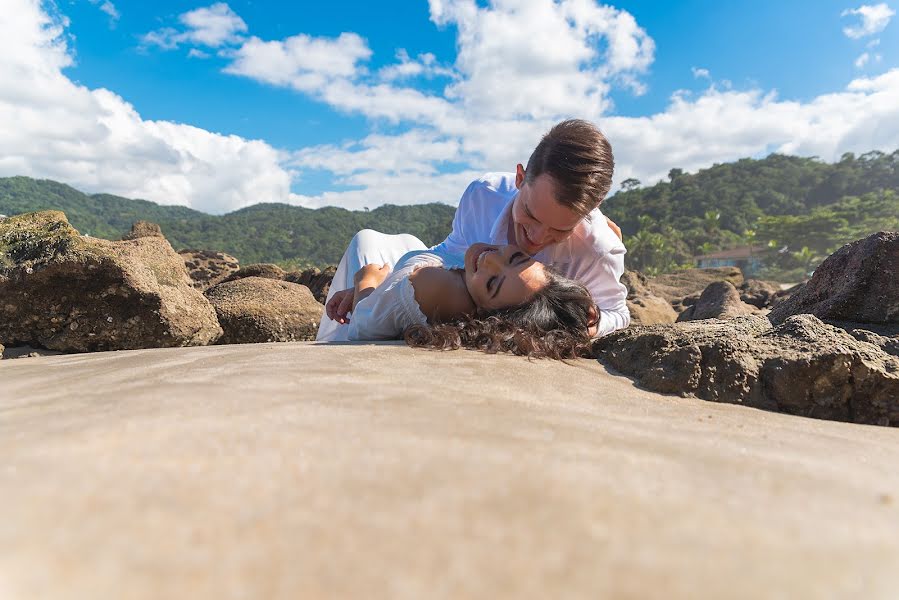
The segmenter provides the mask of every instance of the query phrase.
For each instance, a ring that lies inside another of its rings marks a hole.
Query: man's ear
[[[518,163],[516,169],[516,188],[520,189],[524,183],[525,177],[525,170],[522,164]]]

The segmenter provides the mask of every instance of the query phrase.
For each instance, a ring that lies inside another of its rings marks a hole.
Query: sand
[[[297,343],[149,350],[0,360],[0,595],[1,599],[462,598],[899,598],[899,430],[821,421],[650,393],[588,359],[569,365],[466,352],[434,353],[395,345],[321,345]]]

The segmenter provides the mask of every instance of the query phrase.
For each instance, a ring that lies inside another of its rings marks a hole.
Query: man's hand
[[[326,313],[329,318],[341,324],[346,324],[350,322],[347,316],[352,307],[355,290],[351,288],[336,292],[328,302],[326,306]]]
[[[612,230],[619,238],[619,239],[623,241],[623,235],[621,230],[619,226],[613,221],[606,216],[608,226],[612,229]]]

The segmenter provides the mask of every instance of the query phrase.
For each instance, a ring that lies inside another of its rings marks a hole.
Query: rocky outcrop
[[[163,237],[152,235],[124,241],[108,241],[79,235],[60,211],[46,211],[15,216],[0,222],[0,340],[7,345],[25,344],[67,352],[201,345],[214,341],[221,333],[213,308],[201,293],[191,287],[180,258]]]
[[[182,258],[193,286],[197,289],[203,291],[221,282],[226,278],[239,270],[239,264],[236,258],[228,254],[221,252],[193,249],[184,249],[177,252]]]
[[[597,341],[595,351],[597,356],[622,373],[635,377],[640,384],[653,391],[695,396],[711,401],[732,403],[817,418],[873,424],[899,426],[899,359],[886,353],[878,346],[856,339],[843,330],[824,323],[812,315],[791,316],[774,328],[766,317],[758,316],[631,328],[613,333]]]
[[[899,232],[881,232],[846,245],[830,256],[816,269],[812,278],[788,300],[777,305],[768,316],[775,323],[782,322],[792,315],[808,313],[825,320],[848,321],[863,323],[899,323]]]
[[[336,266],[329,266],[322,270],[315,268],[309,269],[302,271],[293,271],[286,274],[283,280],[306,286],[311,292],[318,302],[324,304],[328,294],[331,283],[336,272]]]
[[[218,343],[222,344],[243,343],[278,342],[314,340],[324,308],[305,286],[289,282],[254,276],[221,283],[208,290],[206,294],[215,309],[224,333]]]
[[[137,221],[132,224],[131,232],[125,234],[121,239],[123,240],[131,240],[143,237],[164,237],[161,229],[158,224],[146,221]]]
[[[727,281],[736,286],[741,286],[744,282],[744,278],[740,269],[736,267],[720,267],[718,268],[695,268],[662,275],[648,279],[648,287],[652,293],[667,300],[678,313],[682,312],[689,304],[689,299],[686,304],[683,300],[693,297],[694,301],[712,282]]]
[[[737,288],[740,294],[740,300],[745,303],[760,309],[767,308],[771,306],[776,299],[782,295],[782,291],[779,284],[755,279],[749,279]]]
[[[280,267],[274,264],[266,263],[255,263],[240,268],[223,279],[222,283],[249,277],[256,277],[279,280],[283,280],[287,273]]]
[[[757,309],[743,302],[737,289],[728,281],[718,281],[707,286],[697,300],[689,305],[677,318],[678,322],[709,319],[725,319],[754,313]]]
[[[673,323],[677,318],[677,314],[669,301],[654,294],[649,288],[647,277],[637,271],[625,271],[620,281],[628,289],[627,304],[630,313],[632,326],[665,323]]]

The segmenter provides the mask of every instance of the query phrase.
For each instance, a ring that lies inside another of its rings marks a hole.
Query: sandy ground
[[[570,365],[464,352],[434,353],[393,345],[269,344],[52,356],[0,361],[0,599],[460,598],[898,598],[899,589],[899,430],[826,422],[649,393],[587,359]]]

